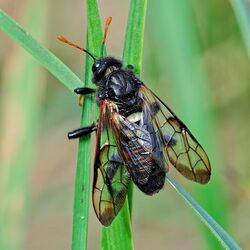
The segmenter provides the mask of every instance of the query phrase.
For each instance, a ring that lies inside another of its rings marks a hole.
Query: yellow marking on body
[[[137,122],[141,120],[141,112],[136,112],[134,113],[133,113],[127,117],[127,120],[132,123],[133,123]]]

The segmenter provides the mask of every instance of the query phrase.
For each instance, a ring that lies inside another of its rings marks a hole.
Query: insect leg
[[[76,94],[83,95],[95,93],[96,90],[91,88],[85,87],[80,87],[75,89],[74,90],[74,91]]]
[[[97,126],[94,124],[91,125],[91,126],[80,128],[72,131],[68,133],[68,139],[76,139],[82,137],[91,133],[92,133],[92,132],[97,130]]]
[[[83,102],[83,96],[89,94],[95,93],[96,90],[91,88],[85,87],[80,87],[75,89],[74,88],[74,92],[79,95],[80,95],[79,100],[79,105],[82,106]]]
[[[126,66],[126,69],[132,71],[134,71],[134,66],[130,64]]]

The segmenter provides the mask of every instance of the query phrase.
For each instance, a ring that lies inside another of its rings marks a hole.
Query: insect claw
[[[83,105],[83,95],[80,95],[79,98],[79,102],[78,103],[81,108]]]
[[[83,104],[83,95],[85,95],[95,93],[95,89],[94,89],[87,87],[80,87],[75,89],[74,88],[74,92],[78,95],[80,95],[79,98],[79,106],[82,106]]]
[[[97,125],[96,124],[98,124],[98,120],[97,123],[93,122],[91,125],[91,126],[94,131],[97,130]]]
[[[134,71],[134,66],[130,64],[126,66],[126,69],[133,71]]]

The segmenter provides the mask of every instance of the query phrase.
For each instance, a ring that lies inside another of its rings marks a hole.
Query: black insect
[[[204,150],[181,120],[136,76],[132,66],[123,67],[122,62],[112,57],[101,57],[97,59],[89,52],[60,37],[60,40],[84,51],[92,57],[94,61],[92,68],[93,76],[93,83],[97,86],[96,90],[84,87],[75,89],[76,94],[84,95],[96,92],[96,101],[100,108],[98,123],[90,126],[78,129],[68,134],[69,139],[81,137],[94,131],[97,133],[94,167],[93,194],[93,203],[96,214],[101,223],[106,226],[110,225],[123,206],[131,179],[138,188],[146,194],[151,195],[158,192],[164,187],[165,175],[170,165],[174,166],[183,176],[190,180],[204,184],[209,181],[211,173],[209,160]],[[105,43],[108,26],[111,20],[107,19],[101,55],[103,54],[103,48]]]

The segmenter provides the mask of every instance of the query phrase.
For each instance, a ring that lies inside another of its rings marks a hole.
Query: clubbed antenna
[[[84,52],[88,54],[90,56],[91,56],[94,61],[96,60],[96,59],[90,52],[85,49],[84,49],[77,45],[69,41],[64,37],[62,36],[58,36],[57,39],[62,42],[67,44]]]
[[[106,41],[107,34],[109,26],[110,25],[112,21],[112,17],[108,17],[106,20],[106,22],[104,32],[104,36],[101,49],[101,57],[103,57],[104,50],[104,46]]]

